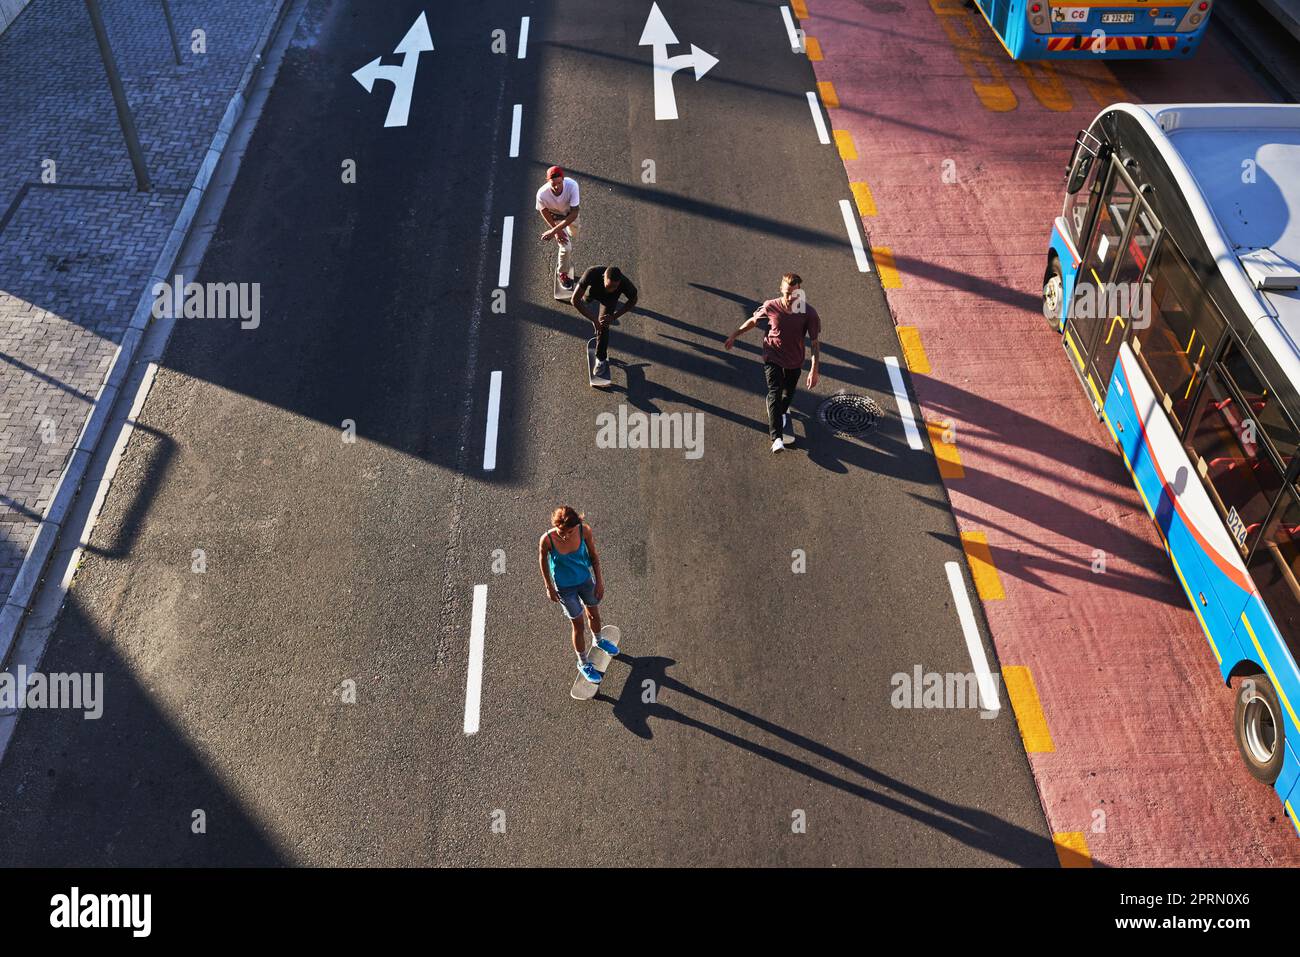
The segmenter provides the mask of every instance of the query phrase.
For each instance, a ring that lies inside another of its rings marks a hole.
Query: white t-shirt
[[[536,200],[536,209],[539,211],[545,208],[562,216],[567,216],[571,208],[580,205],[578,183],[573,179],[566,176],[563,180],[563,188],[558,195],[552,191],[549,181],[542,186],[537,193]]]

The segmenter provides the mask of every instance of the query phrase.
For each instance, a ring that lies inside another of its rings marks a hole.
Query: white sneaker
[[[781,438],[778,438],[772,442],[771,451],[774,453],[778,453],[784,450],[785,446]]]

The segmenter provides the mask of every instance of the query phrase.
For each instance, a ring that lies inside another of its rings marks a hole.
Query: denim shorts
[[[596,598],[594,579],[589,578],[585,583],[575,586],[557,589],[559,600],[566,618],[573,620],[581,618],[584,612],[583,607],[592,608],[596,607],[599,603]]]

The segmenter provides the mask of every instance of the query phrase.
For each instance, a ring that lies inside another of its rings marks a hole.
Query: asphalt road
[[[421,57],[408,127],[384,129],[390,84],[367,94],[349,74],[396,45],[424,5],[314,1],[299,25],[199,280],[261,283],[260,328],[208,319],[180,322],[43,662],[44,671],[104,671],[105,717],[93,722],[71,713],[25,713],[0,768],[0,864],[622,864],[1055,865],[1056,858],[1009,705],[989,720],[976,709],[894,709],[891,675],[972,670],[943,563],[965,560],[931,453],[908,449],[882,357],[900,354],[879,282],[857,270],[837,203],[851,196],[836,147],[819,144],[805,94],[817,87],[807,59],[792,53],[776,3],[741,0],[660,3],[678,38],[719,58],[704,80],[675,75],[680,120],[655,121],[650,48],[638,46],[649,2],[491,0],[428,16],[436,50]],[[578,266],[615,262],[640,286],[642,306],[613,330],[613,389],[590,390],[583,372],[588,325],[551,295],[552,248],[540,244],[532,197],[550,163],[564,164],[584,189]],[[623,649],[596,701],[572,702],[567,626],[539,582],[535,543],[561,501],[585,511],[606,568],[605,620],[623,628]],[[721,343],[791,269],[823,318],[824,384],[796,396],[798,448],[775,457],[767,449],[759,336],[726,353]],[[598,413],[702,412],[704,452],[597,448]],[[888,414],[865,438],[837,437],[815,420],[818,403],[840,389],[874,398]],[[472,589],[488,585],[481,728],[463,733]],[[503,372],[497,469],[481,470],[489,376]],[[504,216],[516,217],[506,312],[493,312]],[[524,110],[520,157],[507,156],[513,105]],[[516,57],[520,15],[531,17],[526,59]],[[356,184],[340,176],[346,159],[356,160]],[[498,27],[510,51],[490,51]]]

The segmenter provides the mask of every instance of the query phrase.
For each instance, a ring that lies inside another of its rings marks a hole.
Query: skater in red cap
[[[547,172],[547,181],[538,191],[536,197],[536,208],[549,227],[541,234],[541,241],[555,241],[559,247],[557,267],[557,279],[560,286],[565,292],[572,292],[575,283],[572,262],[572,251],[578,228],[577,221],[579,214],[579,187],[575,180],[566,176],[561,166],[551,166]]]

